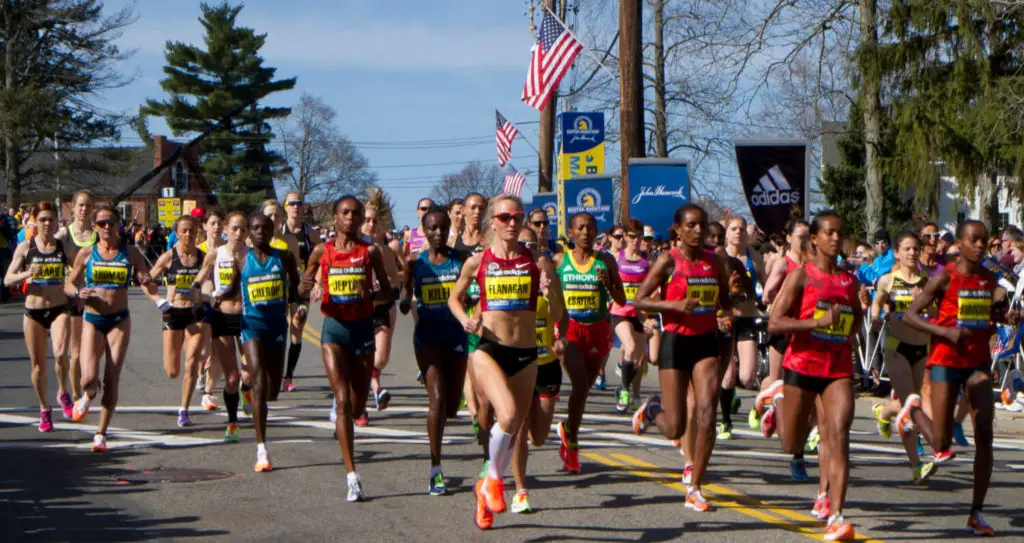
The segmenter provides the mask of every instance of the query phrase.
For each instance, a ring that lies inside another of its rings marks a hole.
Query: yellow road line
[[[720,485],[705,485],[701,489],[717,497],[716,504],[748,516],[818,541],[823,541],[823,533],[820,520],[787,509],[770,506],[761,501]],[[600,463],[621,469],[634,475],[655,480],[666,487],[684,494],[687,488],[679,482],[677,475],[652,464],[628,455],[617,453],[610,454],[611,458],[599,454],[584,452],[584,456]],[[856,539],[868,543],[883,543],[878,540],[871,540],[858,533]],[[630,467],[634,466],[645,469],[640,470]],[[766,512],[770,512],[779,516],[774,516]]]
[[[307,333],[311,336],[315,338],[320,338],[322,334],[318,331],[314,329],[307,324],[304,328],[304,333]]]

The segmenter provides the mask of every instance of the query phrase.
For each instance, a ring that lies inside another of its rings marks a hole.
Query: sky
[[[268,35],[262,52],[267,66],[276,67],[278,78],[297,77],[295,90],[269,96],[266,105],[293,106],[303,92],[321,96],[337,111],[340,131],[354,141],[377,173],[380,184],[395,200],[395,218],[398,225],[414,223],[416,201],[427,194],[441,176],[458,170],[474,159],[488,165],[497,162],[494,141],[494,110],[497,106],[509,120],[518,123],[523,135],[535,148],[538,114],[519,100],[533,43],[523,1],[419,0],[394,0],[386,2],[363,0],[248,0],[239,17],[240,23]],[[128,86],[104,93],[98,103],[108,109],[134,115],[145,99],[166,97],[159,85],[163,75],[165,43],[169,40],[198,44],[202,43],[199,2],[187,1],[168,2],[153,0],[105,0],[105,9],[111,11],[134,4],[138,19],[117,41],[120,47],[135,53],[122,64],[122,72],[134,78]],[[537,154],[519,139],[514,145],[512,163],[521,171],[536,169]],[[446,142],[428,149],[402,148],[393,142],[468,139],[472,142]],[[172,135],[162,119],[150,118],[149,130],[154,134]],[[139,145],[138,135],[126,129],[120,142],[125,145]],[[529,200],[537,181],[530,175],[522,196]]]

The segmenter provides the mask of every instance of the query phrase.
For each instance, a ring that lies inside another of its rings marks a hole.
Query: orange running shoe
[[[921,397],[916,394],[911,394],[904,403],[903,407],[895,419],[896,426],[901,439],[905,439],[907,435],[914,430],[915,426],[911,416],[911,412],[914,407],[920,408],[921,404]]]
[[[488,509],[483,491],[484,479],[481,479],[476,482],[475,489],[476,501],[475,522],[477,527],[482,530],[490,529],[493,525],[494,517],[492,512]]]
[[[850,522],[844,521],[840,518],[830,524],[826,528],[824,538],[825,541],[853,541],[856,537],[855,532]]]
[[[974,534],[980,536],[987,536],[989,537],[994,536],[994,530],[985,520],[981,512],[979,510],[971,513],[967,524],[969,528],[973,530]]]
[[[101,434],[95,434],[92,447],[92,452],[97,453],[104,453],[108,452],[108,448],[106,440],[105,435]]]
[[[506,504],[503,496],[504,488],[503,480],[500,478],[494,478],[488,475],[480,486],[481,493],[485,499],[487,508],[491,513],[498,514],[504,512],[506,508]]]
[[[782,392],[784,383],[782,379],[779,379],[774,382],[767,388],[756,396],[754,404],[754,409],[757,411],[758,415],[762,415],[770,406],[775,395]]]
[[[257,457],[257,461],[254,467],[254,471],[260,473],[273,471],[272,470],[269,453],[265,451],[258,451]]]
[[[91,405],[92,399],[89,398],[87,393],[83,393],[79,401],[74,404],[72,415],[72,420],[75,422],[79,422],[85,419],[89,411]]]
[[[697,512],[710,512],[713,508],[710,502],[705,499],[698,488],[692,488],[687,491],[685,502],[685,508],[693,510]]]

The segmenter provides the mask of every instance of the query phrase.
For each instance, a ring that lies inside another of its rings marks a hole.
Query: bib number
[[[423,305],[437,307],[446,306],[452,290],[454,286],[454,282],[441,282],[443,283],[425,284],[421,286],[421,296]]]
[[[988,329],[991,325],[992,299],[990,291],[984,290],[960,290],[958,294],[958,304],[957,327],[969,329]]]
[[[698,306],[691,312],[696,315],[705,314],[715,314],[719,295],[719,286],[716,278],[712,277],[704,277],[702,278],[690,278],[687,282],[687,299],[698,299]]]
[[[31,283],[35,285],[58,285],[62,283],[64,278],[64,265],[59,263],[46,263],[41,264],[39,273],[32,276]]]
[[[126,267],[104,266],[93,266],[92,275],[93,282],[97,284],[117,286],[128,284],[128,271]]]
[[[639,284],[624,284],[624,291],[627,305],[632,306],[633,304],[639,289]]]
[[[328,293],[333,303],[352,303],[362,299],[362,286],[365,282],[366,278],[365,274],[341,273],[336,273],[332,269],[328,279]]]
[[[532,277],[528,274],[518,276],[496,276],[488,277],[486,282],[487,296],[487,303],[490,309],[509,311],[529,309],[532,284]]]
[[[843,304],[839,304],[840,316],[837,322],[824,327],[820,327],[813,330],[811,335],[816,339],[830,343],[839,344],[843,344],[847,342],[853,327],[853,311],[851,307]],[[813,319],[819,319],[827,315],[830,306],[824,302],[819,302],[813,313]]]
[[[192,284],[195,280],[198,274],[190,274],[178,273],[175,278],[175,288],[181,290],[185,290],[190,289]]]
[[[254,306],[265,306],[283,300],[284,288],[284,284],[282,280],[278,279],[252,282],[247,285],[247,290],[250,302]]]

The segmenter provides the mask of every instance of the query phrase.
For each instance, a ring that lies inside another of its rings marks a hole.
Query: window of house
[[[998,229],[1002,230],[1002,229],[1007,227],[1010,223],[1009,222],[1009,213],[998,213]]]
[[[124,222],[130,222],[134,218],[133,213],[133,207],[131,204],[123,203],[118,204],[118,210]]]
[[[172,171],[172,184],[179,194],[188,192],[189,188],[189,172],[182,162],[180,160]]]

